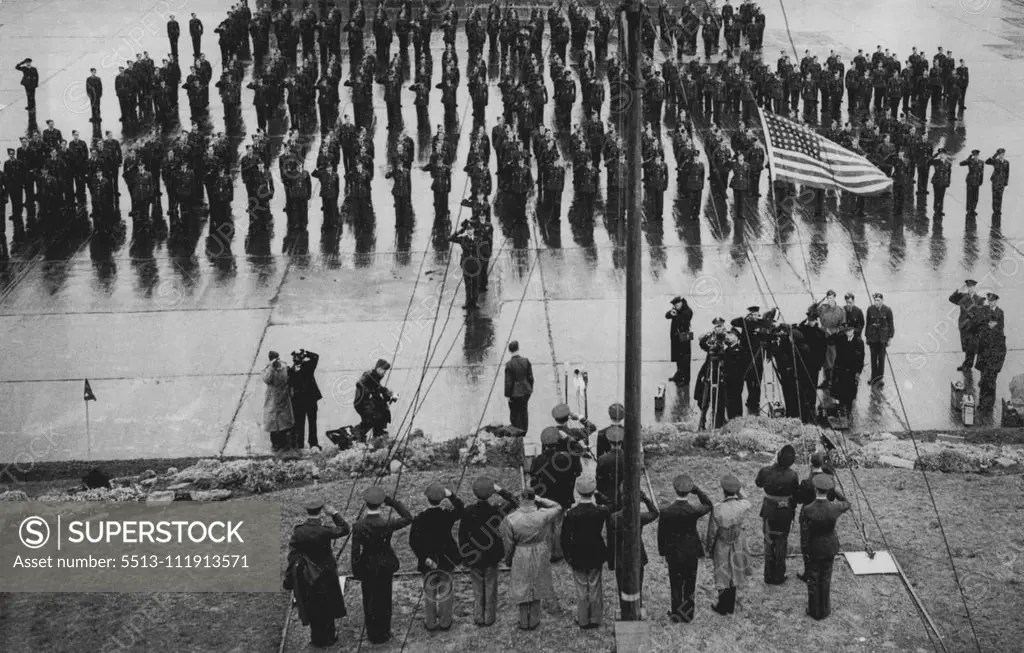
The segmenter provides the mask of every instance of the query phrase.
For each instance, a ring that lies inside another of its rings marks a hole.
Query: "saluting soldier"
[[[873,293],[873,303],[867,310],[865,337],[870,350],[871,374],[869,381],[871,385],[884,382],[886,349],[894,334],[894,321],[892,311],[884,302],[882,293]]]
[[[714,561],[716,587],[718,591],[718,601],[711,607],[714,611],[722,615],[734,614],[737,589],[744,585],[747,577],[752,573],[743,525],[746,516],[752,505],[747,499],[738,479],[732,474],[722,477],[721,484],[725,499],[714,506],[711,519],[709,519],[706,540],[706,549],[710,550]]]
[[[383,489],[376,485],[367,489],[364,494],[365,510],[363,516],[353,524],[352,531],[351,566],[353,577],[360,581],[363,601],[365,630],[369,641],[375,644],[385,643],[392,638],[391,626],[392,614],[392,588],[393,576],[400,569],[399,561],[391,544],[393,534],[411,524],[414,518],[402,502],[386,494]],[[381,505],[386,505],[398,513],[398,517],[382,517]]]
[[[350,527],[333,507],[325,505],[323,499],[316,499],[306,503],[307,520],[295,527],[289,543],[288,566],[283,587],[292,591],[302,624],[310,626],[311,644],[315,647],[329,647],[338,641],[334,620],[345,617],[347,613],[337,571],[337,564],[332,548],[332,541],[350,533]],[[333,524],[328,527],[322,523],[321,512],[327,513]]]
[[[779,451],[773,464],[760,469],[755,479],[755,484],[764,490],[765,495],[762,503],[760,515],[763,521],[763,528],[765,548],[764,579],[766,584],[781,585],[786,581],[786,558],[788,551],[788,537],[795,515],[795,507],[799,485],[798,473],[791,468],[796,458],[795,448],[787,444]]]
[[[932,178],[933,189],[935,194],[933,208],[935,218],[943,216],[943,203],[946,190],[949,187],[951,178],[951,160],[946,148],[940,148],[934,157],[930,160],[929,165],[935,169]]]
[[[968,373],[973,368],[977,349],[977,327],[979,323],[978,319],[981,314],[985,299],[977,294],[976,288],[977,282],[972,279],[967,279],[962,287],[951,294],[949,298],[949,302],[959,306],[958,326],[962,350],[965,355],[964,361],[956,370]]]
[[[839,541],[835,532],[836,520],[851,507],[841,492],[835,489],[835,482],[832,476],[826,473],[819,473],[811,477],[816,496],[815,500],[802,508],[800,518],[802,546],[804,552],[806,569],[805,574],[808,590],[808,603],[807,614],[817,620],[825,619],[830,613],[830,591],[833,562],[839,551]]]
[[[994,217],[1001,217],[1001,212],[1003,195],[1005,188],[1008,184],[1008,179],[1010,164],[1005,158],[1005,148],[999,148],[992,157],[988,158],[985,163],[994,167],[990,181],[992,188],[992,205]]]
[[[561,506],[553,500],[537,496],[532,488],[522,490],[519,507],[502,521],[500,531],[504,541],[505,561],[511,568],[509,599],[519,606],[519,628],[532,631],[539,625],[541,601],[554,598],[549,545],[553,522],[562,512]]]
[[[676,500],[660,512],[657,537],[659,554],[665,558],[668,569],[671,598],[670,619],[674,622],[690,623],[695,615],[695,593],[699,559],[705,556],[697,526],[699,519],[711,512],[713,505],[711,500],[693,481],[689,475],[681,474],[673,478],[673,487],[676,493]],[[692,502],[691,496],[696,496],[700,503]]]
[[[584,477],[577,480],[575,488],[581,499],[564,515],[562,534],[562,547],[567,562],[572,570],[577,596],[576,624],[582,629],[590,629],[600,627],[603,616],[603,596],[602,573],[607,553],[604,532],[610,513],[610,508],[596,504],[594,498],[597,488],[594,478]]]
[[[980,192],[980,188],[983,182],[985,163],[979,158],[980,150],[974,149],[971,153],[968,158],[960,162],[960,166],[968,168],[966,179],[967,191],[966,203],[967,207],[967,217],[969,218],[977,216],[976,209]]]
[[[534,459],[530,472],[530,486],[537,496],[554,501],[563,509],[567,509],[573,504],[573,489],[576,479],[582,474],[582,466],[578,453],[578,446],[570,448],[569,436],[560,432],[556,427],[548,426],[541,433],[542,453]],[[561,547],[561,540],[562,512],[552,518],[552,538],[549,544],[551,562],[559,562],[564,556]]]
[[[496,620],[496,611],[498,600],[498,565],[505,557],[504,543],[500,535],[500,527],[504,517],[517,508],[516,498],[509,492],[498,485],[490,478],[481,476],[474,480],[472,490],[478,501],[465,509],[459,524],[459,553],[463,564],[468,568],[475,597],[474,610],[474,623],[479,626],[491,626]],[[500,506],[494,506],[489,500],[497,492],[505,502]]]
[[[460,551],[452,535],[452,527],[461,519],[465,507],[461,499],[450,490],[436,482],[429,485],[424,492],[430,506],[416,516],[412,523],[409,538],[410,548],[418,558],[418,570],[423,576],[425,611],[425,626],[428,631],[447,630],[452,626],[454,599],[454,581],[452,572],[461,561]],[[446,498],[450,504],[451,510],[441,506]]]
[[[614,427],[623,428],[623,422],[625,415],[625,411],[624,407],[621,403],[617,402],[609,406],[608,413],[612,423],[607,427],[598,431],[596,439],[596,454],[598,458],[611,451],[612,446],[608,438],[608,432]]]

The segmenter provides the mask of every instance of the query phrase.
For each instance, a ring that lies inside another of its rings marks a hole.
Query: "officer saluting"
[[[839,542],[835,530],[836,520],[851,507],[843,495],[835,489],[835,481],[831,475],[822,473],[814,475],[812,482],[816,495],[815,500],[801,510],[801,539],[807,567],[805,574],[808,590],[808,605],[807,614],[817,620],[825,619],[830,613],[830,587],[834,557],[839,551]]]
[[[477,502],[467,507],[462,516],[459,527],[459,551],[463,564],[468,568],[475,597],[474,612],[474,623],[479,626],[491,626],[496,620],[496,610],[498,599],[498,564],[506,556],[502,538],[498,536],[500,525],[505,517],[517,508],[516,497],[499,486],[491,478],[481,476],[475,480],[472,487]],[[497,492],[505,500],[501,507],[492,505],[488,499]]]
[[[410,532],[409,541],[410,548],[418,558],[418,569],[423,575],[425,610],[425,626],[428,631],[450,629],[453,617],[454,593],[452,572],[461,561],[460,553],[452,534],[452,527],[461,518],[464,511],[464,503],[450,490],[435,482],[428,486],[424,492],[430,506],[414,518]],[[446,499],[451,503],[451,510],[443,508],[441,502]]]
[[[1008,179],[1010,164],[1005,158],[1005,148],[999,148],[992,157],[986,160],[985,164],[993,166],[993,170],[991,178],[993,216],[997,217],[1001,216],[1002,201],[1004,189],[1008,184]]]
[[[370,643],[380,644],[391,640],[392,596],[393,575],[399,570],[399,561],[391,545],[392,534],[410,525],[414,518],[403,503],[389,496],[378,486],[372,486],[364,492],[365,509],[364,516],[352,526],[351,568],[353,575],[361,584],[365,628]],[[381,505],[386,505],[394,509],[400,516],[387,518],[381,515]]]
[[[694,596],[695,592],[699,558],[704,557],[704,551],[697,528],[697,521],[712,510],[712,501],[693,481],[691,477],[682,473],[672,480],[677,497],[675,501],[660,512],[657,538],[659,554],[664,557],[668,568],[671,596],[671,609],[668,616],[675,622],[691,622],[695,612]],[[690,499],[691,493],[698,498],[700,504],[695,504]]]
[[[966,204],[968,217],[975,217],[980,191],[980,187],[983,182],[985,163],[979,158],[980,150],[973,150],[968,158],[960,162],[960,166],[966,166],[968,169],[966,179],[967,191]]]
[[[292,590],[302,623],[311,627],[311,644],[316,647],[328,647],[338,640],[334,621],[347,615],[337,571],[337,564],[332,549],[332,540],[348,535],[351,529],[335,509],[325,505],[321,498],[306,503],[307,520],[295,527],[289,545],[288,564],[284,585],[285,589]],[[321,510],[332,519],[333,525],[325,527],[321,520]]]
[[[975,289],[977,282],[971,278],[964,281],[964,286],[950,294],[949,301],[960,306],[958,321],[958,327],[960,335],[962,350],[965,355],[964,361],[956,370],[970,373],[977,350],[976,325],[976,318],[984,304],[985,299],[978,295]]]

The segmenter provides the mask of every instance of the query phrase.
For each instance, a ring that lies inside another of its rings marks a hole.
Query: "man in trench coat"
[[[539,625],[541,601],[554,598],[554,592],[551,571],[549,538],[552,522],[561,514],[562,506],[551,500],[536,496],[534,490],[528,488],[522,491],[519,508],[503,520],[500,530],[505,544],[505,561],[511,568],[509,599],[519,605],[519,628],[532,631]]]
[[[350,527],[332,506],[325,506],[322,498],[306,503],[307,520],[295,526],[289,545],[288,564],[284,586],[293,592],[301,621],[311,629],[311,645],[320,648],[331,646],[338,640],[334,621],[347,615],[338,575],[337,565],[332,548],[332,540],[348,535]],[[330,527],[321,522],[321,511],[325,512],[334,523]]]
[[[288,367],[281,362],[278,352],[269,351],[269,362],[262,372],[262,378],[267,387],[264,406],[264,426],[270,434],[272,447],[275,452],[288,448],[290,443],[290,437],[294,422],[288,379]]]
[[[718,602],[711,608],[722,615],[734,614],[737,588],[743,587],[747,578],[752,572],[743,525],[746,515],[752,507],[735,476],[728,475],[723,477],[721,483],[724,494],[724,501],[715,505],[708,523],[708,531],[706,539],[706,549],[712,552],[715,574],[715,582],[718,593]]]

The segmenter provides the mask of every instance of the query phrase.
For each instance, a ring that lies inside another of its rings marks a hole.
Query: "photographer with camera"
[[[713,320],[714,329],[702,336],[699,342],[701,349],[707,352],[707,357],[698,374],[695,386],[694,397],[701,409],[700,430],[705,429],[708,410],[713,409],[713,428],[719,428],[726,422],[726,406],[729,402],[728,393],[728,373],[737,373],[727,365],[727,356],[731,362],[740,339],[738,335],[726,326],[724,318],[718,317]]]
[[[764,363],[765,351],[764,346],[770,335],[775,311],[769,311],[769,314],[762,318],[759,306],[750,306],[746,316],[733,319],[731,324],[740,336],[737,351],[739,364],[742,368],[742,382],[746,384],[747,394],[746,408],[749,414],[758,415],[760,411],[761,379],[764,375]],[[742,410],[738,405],[742,397],[742,387],[737,387],[735,396],[731,397],[735,405],[730,403],[729,418],[740,416]]]
[[[671,310],[666,313],[665,318],[671,320],[670,331],[671,360],[676,363],[676,373],[668,379],[680,386],[689,386],[691,366],[691,344],[693,337],[691,326],[693,312],[686,301],[681,296],[677,296],[671,300]]]
[[[290,448],[291,443],[289,435],[294,424],[292,405],[288,382],[289,375],[287,366],[282,363],[278,352],[270,350],[268,363],[262,372],[262,380],[267,385],[264,407],[264,426],[270,432],[272,448],[274,452]]]
[[[356,428],[361,440],[365,441],[372,429],[374,437],[387,436],[387,426],[391,421],[391,413],[389,405],[397,401],[397,397],[387,388],[382,385],[381,381],[391,366],[385,359],[379,359],[372,370],[363,373],[356,386],[354,401],[354,407],[362,420]]]
[[[308,419],[309,429],[308,441],[310,449],[323,450],[318,443],[317,431],[317,403],[323,397],[315,379],[314,374],[319,358],[318,354],[304,350],[292,352],[293,365],[288,370],[288,379],[291,389],[293,414],[295,423],[292,438],[292,447],[298,449],[303,448],[305,424]]]

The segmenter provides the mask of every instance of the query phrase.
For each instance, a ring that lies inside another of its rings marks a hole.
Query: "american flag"
[[[892,185],[892,179],[865,158],[846,149],[806,127],[772,113],[765,113],[759,110],[765,135],[769,166],[776,180],[787,181],[809,187],[840,190],[859,195],[873,195],[883,192]]]

